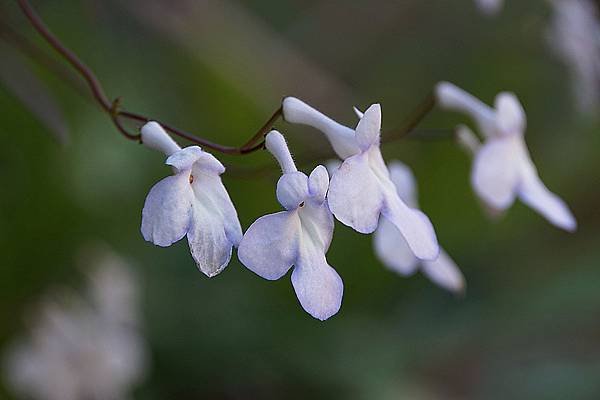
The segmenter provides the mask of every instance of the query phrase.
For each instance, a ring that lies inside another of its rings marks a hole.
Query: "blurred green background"
[[[413,168],[419,180],[421,205],[435,224],[440,242],[457,262],[468,279],[466,297],[456,298],[435,287],[419,274],[407,280],[385,269],[374,256],[371,239],[338,223],[328,259],[345,281],[342,311],[325,323],[313,319],[300,308],[287,277],[274,283],[261,279],[234,260],[220,276],[210,279],[198,272],[183,241],[165,250],[144,242],[139,231],[142,204],[150,187],[169,173],[160,154],[122,138],[105,115],[41,65],[28,63],[59,104],[69,129],[69,143],[59,145],[48,128],[19,101],[5,83],[0,88],[0,293],[0,347],[25,330],[21,315],[52,285],[79,286],[82,274],[76,263],[79,250],[89,242],[102,241],[133,262],[143,283],[144,331],[151,350],[150,375],[133,395],[135,399],[600,399],[600,224],[598,179],[600,134],[599,117],[581,115],[576,110],[566,69],[550,50],[546,40],[550,11],[545,1],[510,1],[496,18],[483,17],[469,0],[326,1],[142,0],[121,1],[65,0],[33,2],[50,27],[96,71],[111,98],[123,96],[124,108],[149,115],[224,144],[240,144],[265,122],[285,94],[300,97],[343,123],[355,124],[351,107],[382,103],[384,129],[397,127],[438,80],[450,80],[489,103],[500,90],[516,91],[528,114],[527,141],[544,182],[568,202],[580,224],[575,235],[560,231],[519,203],[501,221],[489,221],[469,187],[470,160],[447,135],[413,134],[410,138],[385,145],[384,157],[403,160]],[[242,157],[218,157],[232,167],[224,179],[245,229],[259,216],[280,210],[274,195],[277,169],[268,153],[260,152]],[[321,154],[329,146],[316,131],[279,122],[276,127],[287,135],[296,154]],[[2,19],[44,47],[12,2],[1,2]],[[466,118],[436,110],[420,125],[420,129],[451,129]],[[267,166],[267,174],[244,174],[246,168]],[[11,398],[6,389],[0,389],[0,398]]]

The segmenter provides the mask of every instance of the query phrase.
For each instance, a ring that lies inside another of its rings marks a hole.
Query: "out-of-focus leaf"
[[[0,83],[5,87],[42,123],[59,143],[64,144],[68,141],[69,135],[69,129],[60,105],[44,83],[38,78],[27,63],[11,48],[4,44],[0,44],[0,77]]]

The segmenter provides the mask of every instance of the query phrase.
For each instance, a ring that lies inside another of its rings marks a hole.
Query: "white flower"
[[[282,167],[283,173],[277,184],[277,199],[286,210],[258,218],[245,233],[239,247],[238,256],[241,262],[252,271],[265,279],[274,280],[281,278],[294,265],[291,277],[293,287],[302,306],[309,314],[320,320],[324,320],[337,313],[341,305],[343,293],[343,282],[337,273],[327,262],[325,255],[331,242],[334,228],[333,217],[328,207],[326,197],[329,181],[329,177],[324,166],[317,166],[308,177],[297,170],[283,137],[278,131],[271,131],[266,138],[266,146]]]
[[[453,84],[442,82],[437,85],[436,94],[439,105],[444,108],[465,113],[473,118],[485,141],[480,147],[474,143],[474,135],[465,127],[460,128],[459,135],[464,144],[466,139],[471,144],[467,145],[476,152],[471,178],[471,182],[475,191],[485,204],[494,210],[503,211],[511,206],[516,197],[537,211],[555,225],[569,231],[576,230],[576,221],[565,203],[558,197],[547,189],[540,179],[531,159],[524,138],[526,118],[523,108],[514,94],[505,92],[499,94],[495,101],[495,107],[491,108]]]
[[[399,197],[382,157],[379,146],[380,142],[381,110],[379,104],[374,104],[364,113],[355,130],[339,124],[296,98],[288,97],[283,100],[283,114],[286,121],[308,125],[321,130],[327,137],[338,156],[343,159],[343,163],[332,176],[328,196],[329,207],[337,219],[361,233],[372,233],[377,227],[381,217],[389,221],[397,227],[413,252],[418,258],[432,260],[437,258],[439,250],[435,233],[430,221],[421,211],[409,208]]]
[[[476,4],[481,12],[487,15],[494,15],[498,14],[501,10],[503,6],[504,0],[476,0]]]
[[[142,380],[146,367],[146,357],[143,339],[135,327],[121,318],[123,314],[114,308],[105,309],[102,304],[96,304],[97,297],[106,298],[114,291],[102,285],[102,289],[95,282],[103,281],[119,268],[112,264],[106,271],[102,265],[91,274],[92,284],[91,301],[87,301],[76,294],[59,292],[53,294],[64,301],[46,300],[33,321],[30,336],[21,339],[9,348],[4,361],[4,371],[10,388],[18,395],[36,400],[61,400],[104,399],[125,400],[129,395],[133,386]],[[132,276],[119,269],[118,273],[120,277]],[[135,281],[128,281],[127,286],[136,287]],[[128,300],[121,306],[130,308],[131,304]],[[136,308],[133,315],[136,320],[139,312]],[[98,290],[107,290],[111,293],[98,293]],[[113,305],[117,305],[117,299],[112,299]],[[111,315],[114,310],[118,315]]]
[[[554,0],[550,2],[553,7],[553,13],[551,25],[548,35],[548,41],[557,54],[569,68],[573,83],[573,92],[580,110],[586,112],[597,112],[600,106],[600,18],[597,7],[590,0]]]
[[[145,239],[159,246],[169,246],[187,235],[190,251],[200,271],[210,277],[217,275],[227,266],[231,258],[232,248],[238,245],[243,235],[236,211],[220,177],[225,170],[224,166],[213,156],[197,146],[192,146],[181,149],[169,136],[157,122],[148,122],[141,130],[143,143],[149,147],[162,151],[168,156],[166,163],[174,168],[174,174],[158,182],[149,192],[142,213],[142,223],[141,230]]]
[[[104,318],[118,324],[137,326],[139,315],[139,291],[137,278],[122,258],[107,249],[100,249],[89,255],[94,258],[97,265],[88,275],[88,291],[90,299],[99,314]]]
[[[453,292],[464,292],[465,284],[464,277],[457,266],[444,250],[440,248],[440,253],[437,259],[432,261],[421,261],[413,255],[398,229],[392,224],[384,219],[374,233],[374,246],[376,255],[388,268],[405,276],[413,275],[419,268],[432,281],[441,287]],[[399,161],[393,161],[388,164],[390,177],[396,188],[401,199],[409,206],[413,208],[418,208],[416,180],[409,167]]]

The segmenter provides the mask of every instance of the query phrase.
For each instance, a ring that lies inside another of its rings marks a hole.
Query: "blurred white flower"
[[[163,152],[168,156],[166,164],[172,166],[175,173],[157,183],[150,191],[146,199],[142,213],[141,231],[145,239],[159,246],[169,246],[187,235],[190,251],[200,271],[210,277],[217,275],[227,266],[231,258],[232,248],[238,245],[243,235],[235,208],[222,182],[220,175],[225,171],[225,167],[213,156],[197,146],[192,146],[181,149],[157,122],[150,122],[143,126],[141,131],[143,143],[147,146]]]
[[[496,211],[504,211],[512,205],[516,197],[537,211],[553,224],[565,230],[572,231],[576,230],[576,221],[566,204],[557,196],[548,190],[541,180],[529,154],[524,138],[526,118],[523,108],[514,94],[505,92],[498,94],[493,109],[451,83],[443,82],[436,86],[437,103],[443,108],[462,112],[472,117],[485,141],[482,145],[476,145],[473,133],[464,126],[459,129],[458,136],[462,143],[475,152],[471,181],[474,190],[487,206]]]
[[[437,259],[432,261],[419,260],[413,255],[398,229],[392,224],[384,219],[379,225],[374,234],[374,246],[376,255],[388,268],[405,276],[409,276],[413,274],[419,269],[434,283],[447,290],[457,293],[463,292],[465,288],[465,281],[463,275],[455,263],[444,250],[440,248],[440,253]],[[409,207],[418,208],[416,180],[409,167],[399,161],[391,161],[388,165],[390,177],[396,188],[400,197]]]
[[[258,218],[245,233],[239,247],[238,256],[241,262],[248,268],[265,279],[274,280],[281,278],[294,265],[291,278],[293,287],[302,306],[309,314],[320,320],[325,320],[337,313],[341,305],[343,293],[343,282],[337,273],[327,262],[325,255],[331,242],[334,228],[333,217],[328,207],[326,198],[329,182],[327,170],[322,166],[317,166],[308,177],[297,170],[283,136],[278,131],[271,131],[266,138],[266,147],[278,161],[283,171],[277,185],[277,199],[286,210]]]
[[[381,216],[389,221],[399,229],[412,251],[418,258],[432,260],[437,258],[439,251],[435,232],[427,216],[418,210],[409,208],[399,197],[382,157],[380,147],[381,110],[379,104],[373,104],[362,116],[355,130],[338,123],[296,98],[288,97],[283,100],[283,117],[288,122],[308,125],[320,130],[326,135],[336,153],[343,161],[342,165],[336,170],[332,177],[328,194],[328,202],[332,212],[339,221],[361,233],[373,233],[377,227]]]
[[[504,4],[504,0],[475,0],[477,6],[481,12],[487,15],[494,15],[498,14],[501,10]]]
[[[553,12],[551,24],[548,34],[548,41],[550,45],[568,68],[572,77],[573,94],[577,101],[578,107],[582,112],[597,113],[600,108],[600,18],[597,7],[591,0],[552,0]]]
[[[139,290],[138,279],[123,259],[107,249],[103,249],[89,255],[95,258],[94,264],[97,266],[88,273],[88,291],[90,300],[98,312],[104,318],[122,324],[137,325],[139,317]]]
[[[383,218],[374,234],[374,243],[375,254],[386,267],[404,276],[411,276],[419,269],[433,282],[439,286],[454,293],[463,293],[465,288],[465,279],[458,267],[442,248],[437,259],[432,261],[419,260],[414,255],[399,230],[391,223]],[[401,199],[411,208],[418,208],[416,180],[409,167],[400,161],[395,160],[388,163],[388,169],[390,173],[390,178],[394,184]],[[329,160],[326,164],[327,170],[332,174],[340,167],[341,162],[337,160]],[[355,110],[359,116],[361,111]]]
[[[90,291],[86,299],[64,290],[46,299],[32,321],[30,336],[22,338],[9,348],[4,361],[4,372],[8,385],[17,395],[33,400],[66,400],[99,399],[124,400],[128,397],[133,387],[142,380],[146,367],[146,351],[143,339],[136,327],[139,311],[137,307],[137,283],[122,261],[112,255],[90,273]],[[117,292],[106,284],[119,282]],[[128,312],[119,309],[119,303]]]

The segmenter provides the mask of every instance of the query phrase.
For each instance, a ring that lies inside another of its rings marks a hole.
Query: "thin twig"
[[[140,123],[144,123],[153,120],[162,125],[164,129],[173,134],[194,143],[218,152],[229,154],[247,154],[262,148],[263,142],[256,144],[272,126],[281,115],[280,107],[267,122],[244,146],[236,147],[218,144],[179,129],[153,118],[120,109],[120,98],[110,101],[105,92],[101,83],[93,71],[73,52],[64,45],[49,29],[27,0],[18,0],[20,7],[29,21],[39,34],[83,77],[90,89],[94,98],[104,112],[108,114],[116,127],[127,139],[141,141],[141,135],[129,133],[121,123],[119,118],[123,118]]]
[[[423,101],[417,106],[406,120],[405,124],[400,128],[395,130],[382,133],[382,138],[386,141],[394,141],[404,137],[411,133],[417,126],[434,108],[436,103],[434,93],[429,93]]]
[[[26,17],[39,34],[81,75],[89,87],[94,98],[104,112],[108,114],[115,126],[123,136],[130,140],[141,141],[141,134],[131,134],[121,122],[121,118],[141,124],[152,120],[157,122],[167,131],[179,137],[212,150],[226,154],[239,155],[251,153],[264,147],[264,137],[283,114],[282,105],[278,108],[262,127],[241,147],[225,146],[197,136],[179,129],[169,124],[150,117],[121,109],[121,97],[112,101],[107,97],[101,83],[93,71],[73,52],[64,45],[49,29],[27,0],[17,0]],[[417,108],[411,115],[403,127],[395,131],[384,134],[384,141],[396,140],[409,134],[425,117],[433,108],[435,104],[434,95],[430,94]]]

